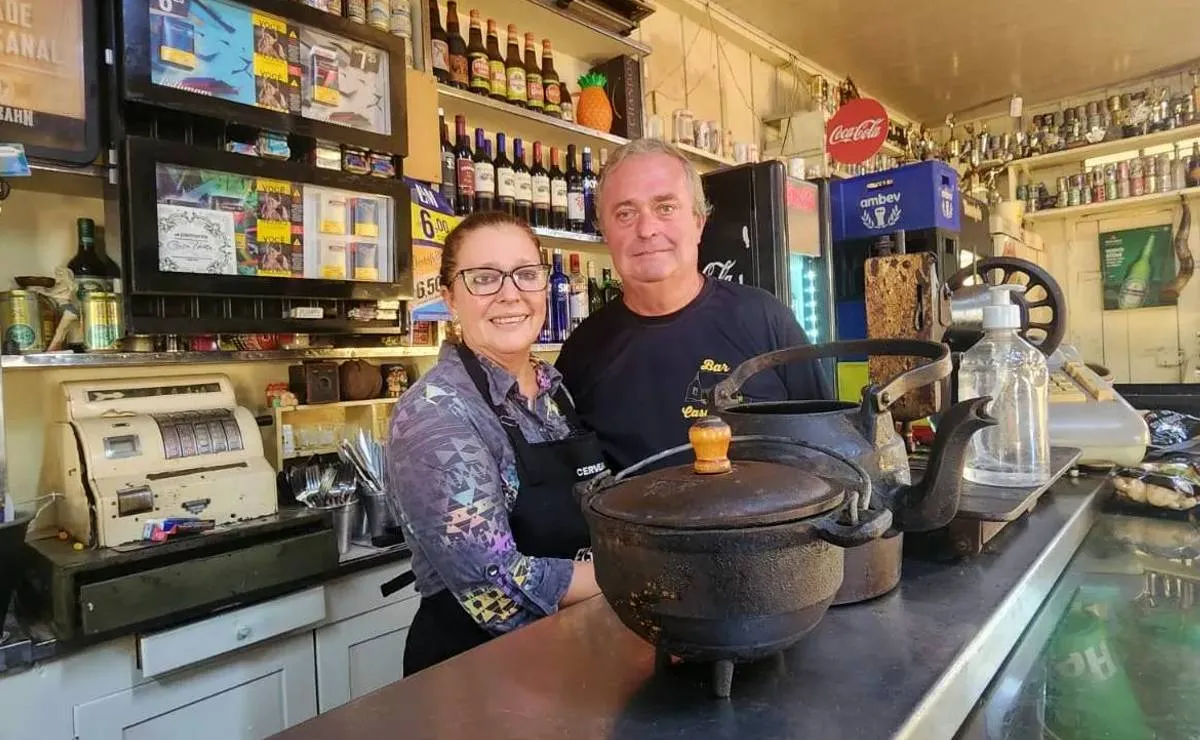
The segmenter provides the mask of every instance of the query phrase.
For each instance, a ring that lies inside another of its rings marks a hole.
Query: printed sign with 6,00
[[[413,270],[414,280],[414,299],[410,304],[413,321],[438,321],[451,320],[450,312],[440,294],[439,281],[442,248],[449,233],[460,221],[440,194],[422,183],[412,182],[411,187]]]

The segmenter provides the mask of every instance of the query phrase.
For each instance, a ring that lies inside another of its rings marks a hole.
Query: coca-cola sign
[[[850,101],[840,107],[826,125],[826,150],[834,161],[845,164],[858,164],[875,155],[881,148],[886,139],[889,126],[889,115],[880,103],[872,99],[859,98]]]

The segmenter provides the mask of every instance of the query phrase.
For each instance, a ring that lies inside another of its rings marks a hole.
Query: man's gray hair
[[[596,195],[597,212],[599,211],[607,176],[625,160],[639,155],[662,154],[671,157],[680,163],[683,168],[693,202],[693,211],[697,217],[706,218],[712,209],[706,199],[700,174],[694,165],[684,152],[666,141],[654,138],[641,138],[629,142],[617,148],[608,159],[604,169],[600,174]]]

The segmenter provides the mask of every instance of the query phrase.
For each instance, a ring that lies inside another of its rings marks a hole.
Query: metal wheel
[[[1061,343],[1065,334],[1067,317],[1065,296],[1058,284],[1050,274],[1034,263],[1019,258],[1002,256],[985,258],[957,272],[947,280],[946,284],[955,295],[957,304],[971,303],[971,316],[962,327],[956,315],[950,345],[957,351],[963,351],[981,337],[981,327],[974,317],[976,308],[981,321],[981,308],[986,302],[984,286],[1007,284],[1019,284],[1025,286],[1025,293],[1012,296],[1021,309],[1023,330],[1019,334],[1049,357]],[[955,347],[964,342],[967,346]]]

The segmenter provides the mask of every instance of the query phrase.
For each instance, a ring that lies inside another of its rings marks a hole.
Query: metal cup
[[[339,555],[345,555],[350,549],[354,535],[359,529],[363,511],[359,498],[353,498],[345,504],[327,509],[333,513],[333,525],[337,541]]]

